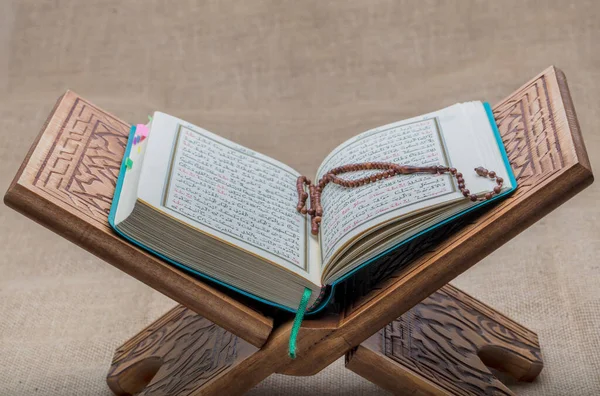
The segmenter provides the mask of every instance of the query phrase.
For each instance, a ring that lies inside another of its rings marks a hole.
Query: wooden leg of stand
[[[420,303],[346,355],[346,367],[383,388],[399,394],[432,395],[450,395],[513,394],[490,371],[488,367],[509,373],[519,381],[532,381],[541,372],[543,365],[537,335],[452,286],[447,285]]]
[[[224,378],[227,383],[227,394],[242,393],[248,390],[252,381],[239,381],[246,371],[250,375],[252,370],[246,370],[244,366],[259,349],[253,346],[184,307],[179,305],[116,350],[107,380],[110,389],[117,395],[185,395],[214,394],[220,391]],[[234,384],[244,384],[242,389]]]

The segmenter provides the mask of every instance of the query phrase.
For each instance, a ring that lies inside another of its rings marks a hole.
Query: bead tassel
[[[405,166],[384,162],[364,162],[366,163],[350,164],[334,168],[325,174],[315,186],[306,176],[299,176],[296,183],[298,197],[297,212],[311,215],[311,233],[317,236],[323,213],[321,202],[321,195],[324,188],[330,182],[348,188],[353,188],[361,186],[400,174],[413,174],[418,173],[441,174],[450,173],[456,180],[462,195],[474,202],[488,200],[500,193],[503,185],[503,179],[497,176],[496,172],[488,170],[482,167],[475,168],[475,172],[480,176],[496,180],[496,185],[493,190],[487,193],[481,198],[466,189],[464,178],[456,169],[442,166],[419,167],[415,166]],[[383,170],[381,172],[353,180],[347,180],[337,176],[341,174],[364,170]],[[310,207],[306,208],[306,202],[310,197]],[[309,192],[304,191],[307,185]]]

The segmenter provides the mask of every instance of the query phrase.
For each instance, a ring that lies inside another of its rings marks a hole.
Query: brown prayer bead
[[[465,188],[465,181],[462,174],[455,169],[440,165],[427,167],[405,166],[387,162],[367,162],[356,164],[348,164],[334,168],[328,172],[318,181],[317,185],[313,185],[310,180],[303,175],[298,178],[296,184],[298,195],[297,211],[311,216],[311,233],[318,236],[319,225],[322,219],[323,209],[321,205],[321,194],[326,185],[331,182],[346,188],[358,187],[397,175],[404,174],[424,173],[439,174],[450,173],[455,177],[458,187],[463,195],[472,201],[481,200],[474,194],[470,194],[469,190]],[[475,171],[478,175],[491,178],[496,178],[497,186],[491,191],[484,195],[484,199],[489,199],[495,194],[499,194],[504,179],[496,177],[497,173],[478,166]],[[337,175],[350,172],[362,171],[363,170],[382,170],[380,172],[357,179],[349,180],[338,177]],[[310,208],[307,207],[306,202],[310,197]],[[304,190],[307,185],[309,193]]]
[[[482,167],[477,167],[479,168],[475,168],[476,173],[481,176],[487,176],[488,172],[488,170]]]
[[[311,233],[314,235],[318,235],[319,227],[319,225],[321,221],[321,217],[317,216],[314,216],[311,222]]]

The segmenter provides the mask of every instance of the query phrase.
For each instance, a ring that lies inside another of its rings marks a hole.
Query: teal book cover
[[[378,260],[389,255],[406,244],[418,238],[426,238],[432,231],[456,221],[460,218],[505,197],[513,192],[518,186],[494,119],[492,111],[488,103],[483,103],[488,120],[492,129],[503,160],[506,172],[510,180],[511,188],[495,196],[491,199],[483,201],[460,212],[423,230],[364,262],[330,284],[323,287],[321,295],[306,314],[311,315],[318,313],[330,304],[335,293],[335,289],[359,272],[369,266],[377,264]],[[141,138],[145,138],[136,133],[136,127],[132,125],[120,171],[109,216],[109,224],[121,237],[161,258],[172,265],[197,277],[225,287],[235,292],[263,303],[290,312],[296,312],[292,308],[267,300],[247,291],[231,285],[178,262],[156,251],[133,239],[118,229],[115,224],[115,216],[123,188],[124,175],[136,164],[130,159],[132,151]]]

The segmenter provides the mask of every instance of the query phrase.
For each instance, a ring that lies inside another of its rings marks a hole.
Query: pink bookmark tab
[[[137,124],[136,129],[136,134],[137,134],[144,138],[148,137],[148,133],[149,133],[147,126],[143,124]]]
[[[143,124],[137,124],[136,127],[136,131],[134,136],[133,145],[138,145],[136,144],[140,143],[148,137],[149,132],[147,126]]]

